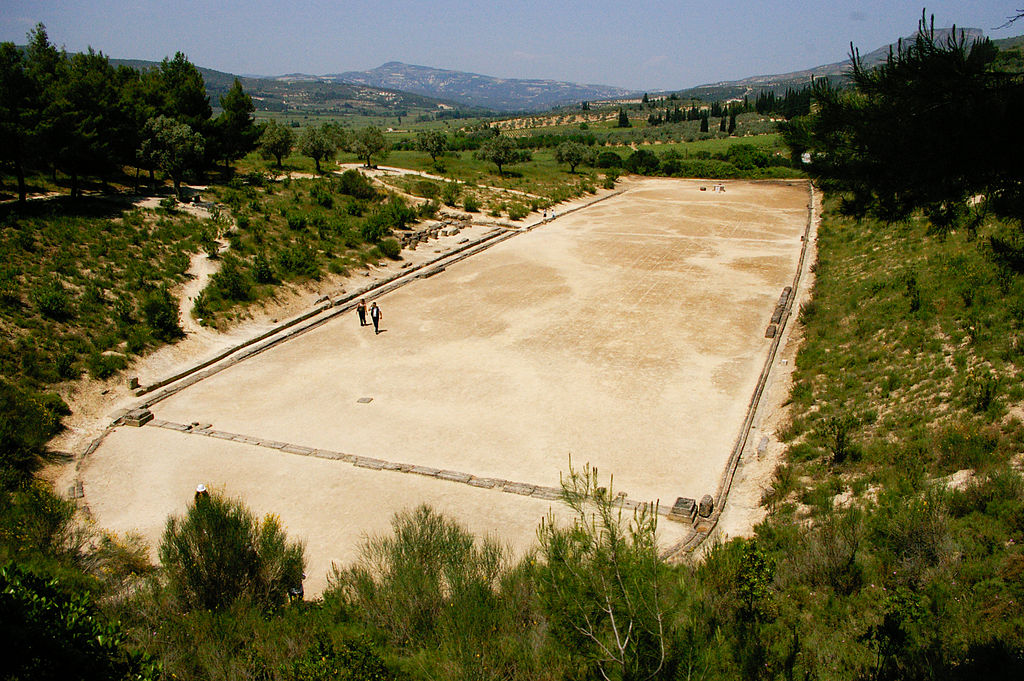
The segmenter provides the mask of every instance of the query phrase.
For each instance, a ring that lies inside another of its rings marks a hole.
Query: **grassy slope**
[[[7,207],[0,230],[0,294],[0,325],[6,330],[0,343],[0,370],[4,377],[35,387],[75,377],[88,367],[99,375],[119,366],[117,355],[103,359],[101,353],[112,351],[132,355],[162,342],[159,330],[148,325],[142,306],[147,294],[182,281],[191,253],[199,249],[199,236],[207,226],[187,216],[124,210],[123,206],[100,200],[85,199],[77,203],[62,200],[36,202],[25,208]]]
[[[893,225],[843,218],[829,211],[821,225],[813,304],[802,312],[806,341],[799,353],[792,396],[794,423],[783,435],[791,441],[788,458],[765,497],[774,510],[753,545],[767,557],[764,590],[739,589],[740,602],[709,616],[725,628],[755,628],[754,643],[733,646],[720,662],[741,671],[753,658],[778,673],[794,671],[835,679],[869,675],[950,678],[1017,668],[1024,662],[1024,553],[1024,489],[1019,472],[1024,431],[1017,417],[1023,392],[1017,379],[1023,358],[1024,286],[1021,276],[1001,271],[984,255],[984,235],[930,235],[922,221]],[[695,573],[696,608],[711,608],[742,583],[758,582],[753,550],[733,544],[717,550]],[[978,475],[958,488],[934,482],[965,468]],[[843,461],[837,461],[836,425],[845,423],[849,441]]]

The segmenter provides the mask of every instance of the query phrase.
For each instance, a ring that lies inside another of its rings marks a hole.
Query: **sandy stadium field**
[[[158,422],[211,424],[214,430],[249,439],[234,441],[152,426],[115,429],[86,461],[82,473],[88,505],[101,526],[120,532],[135,530],[157,545],[167,515],[183,511],[197,482],[242,498],[258,513],[278,513],[291,534],[307,541],[307,594],[321,591],[330,563],[351,561],[362,534],[385,531],[393,511],[424,501],[456,517],[478,533],[495,533],[522,551],[534,541],[537,523],[557,501],[465,484],[468,476],[556,488],[569,462],[592,464],[631,499],[671,505],[677,497],[715,493],[770,345],[763,333],[783,287],[792,283],[807,219],[807,184],[727,182],[725,193],[711,192],[711,182],[651,178],[629,184],[624,193],[521,234],[377,299],[384,315],[379,336],[350,313],[200,381],[151,407]],[[303,454],[317,448],[384,461],[369,468]],[[662,520],[663,542],[683,535],[682,526]]]

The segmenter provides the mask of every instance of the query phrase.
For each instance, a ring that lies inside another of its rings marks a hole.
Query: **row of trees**
[[[123,66],[114,68],[107,57],[92,50],[70,55],[50,44],[44,25],[39,25],[30,33],[27,47],[23,50],[10,43],[0,44],[0,160],[17,177],[19,200],[24,201],[27,193],[26,174],[34,171],[63,172],[70,178],[72,196],[79,195],[83,177],[98,177],[104,181],[127,166],[151,173],[159,169],[170,175],[178,189],[185,172],[240,158],[254,148],[260,135],[253,116],[254,106],[237,80],[220,102],[223,112],[215,119],[200,71],[180,52],[154,69],[141,71]]]
[[[314,161],[317,173],[322,172],[320,162],[332,159],[339,150],[346,150],[356,154],[368,167],[372,167],[374,158],[381,159],[385,158],[390,147],[381,129],[373,125],[356,131],[351,131],[336,123],[325,123],[319,126],[306,127],[298,137],[291,128],[272,120],[261,126],[260,145],[261,154],[267,159],[274,158],[279,169],[283,164],[283,158],[296,149],[303,155],[310,158]]]

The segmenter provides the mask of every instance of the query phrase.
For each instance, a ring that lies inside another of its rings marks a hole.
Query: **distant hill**
[[[706,101],[721,101],[748,96],[755,96],[762,91],[773,91],[780,95],[788,88],[799,89],[809,84],[812,78],[830,77],[834,80],[842,81],[847,78],[852,63],[849,58],[842,61],[793,72],[781,74],[756,76],[734,81],[724,81],[698,86],[677,92],[681,98],[699,98]],[[895,50],[898,43],[892,43],[861,55],[863,63],[868,66],[873,66],[883,63],[889,54],[890,48]],[[963,29],[957,28],[957,34],[962,30],[968,42],[985,37],[984,32],[980,29],[969,28]],[[936,35],[943,41],[950,35],[951,29],[936,29]],[[916,34],[901,39],[903,43],[912,42],[915,38]],[[998,47],[1000,43],[1020,39],[1006,39],[1002,41],[994,41]]]
[[[600,85],[585,85],[549,80],[506,79],[471,73],[439,69],[396,62],[389,62],[369,71],[355,71],[319,76],[323,80],[361,84],[369,86],[393,89],[450,100],[460,104],[502,111],[541,111],[586,100],[608,99],[626,97],[637,93],[623,88]],[[282,78],[295,78],[294,74]]]
[[[299,113],[321,113],[402,116],[413,113],[436,112],[452,112],[460,106],[456,103],[409,92],[375,86],[341,82],[335,79],[295,74],[277,77],[263,77],[241,76],[197,66],[204,79],[212,106],[218,106],[220,97],[228,92],[237,77],[246,91],[252,98],[258,111],[289,111]],[[128,66],[140,70],[159,67],[159,62],[124,59],[111,59],[111,64]],[[471,107],[464,113],[487,113]]]

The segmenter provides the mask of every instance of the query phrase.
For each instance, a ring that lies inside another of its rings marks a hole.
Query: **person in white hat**
[[[209,492],[204,484],[200,483],[197,486],[194,499],[196,503],[201,499],[207,499],[209,496]]]

